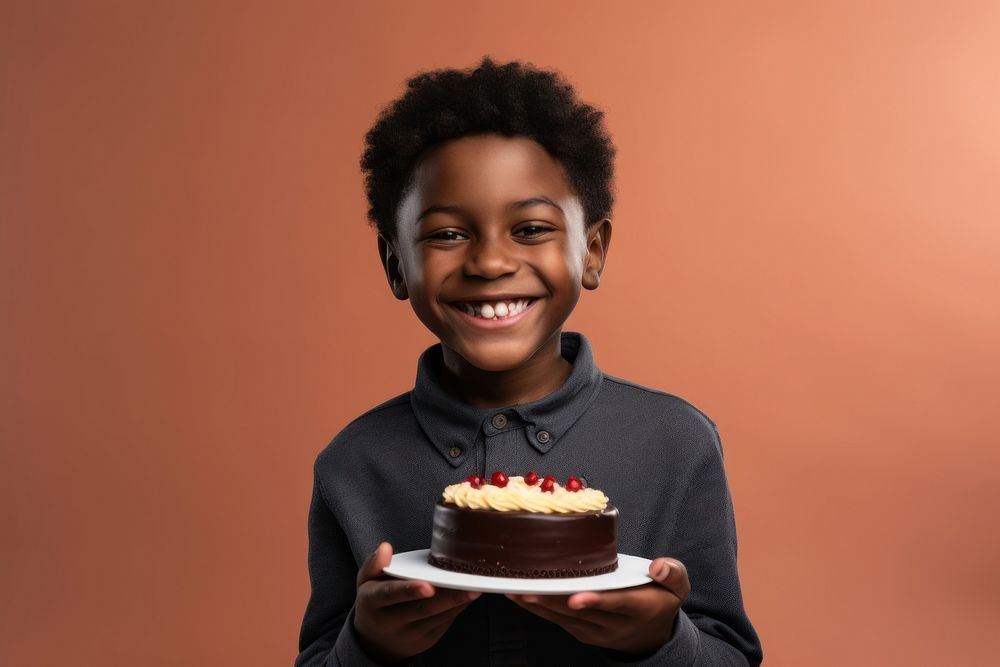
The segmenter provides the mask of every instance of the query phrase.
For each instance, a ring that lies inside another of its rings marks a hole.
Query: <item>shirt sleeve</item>
[[[737,543],[733,507],[723,465],[722,451],[717,432],[712,428],[713,441],[689,482],[668,553],[661,555],[676,558],[686,565],[691,585],[691,592],[678,614],[671,639],[652,655],[632,660],[621,654],[607,653],[609,665],[680,667],[757,667],[763,661],[759,639],[744,609],[737,569]]]
[[[376,667],[380,664],[371,659],[360,646],[353,622],[358,567],[340,524],[325,499],[321,480],[314,470],[314,482],[308,522],[309,549],[308,560],[311,594],[302,623],[299,640],[299,654],[294,662],[295,667]],[[411,665],[421,664],[419,659],[404,664]]]

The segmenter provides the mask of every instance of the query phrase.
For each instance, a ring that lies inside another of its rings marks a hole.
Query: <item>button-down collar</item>
[[[480,429],[490,434],[523,424],[525,438],[529,444],[543,454],[550,450],[578,419],[596,398],[601,386],[602,373],[595,365],[590,344],[582,334],[564,331],[561,335],[561,355],[572,364],[571,373],[559,388],[537,401],[498,408],[477,407],[454,399],[444,391],[437,374],[442,364],[441,344],[437,344],[427,349],[419,359],[415,386],[411,396],[412,409],[424,432],[445,459],[456,468],[470,455]]]

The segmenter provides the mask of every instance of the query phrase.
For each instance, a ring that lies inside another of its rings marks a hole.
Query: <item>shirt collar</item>
[[[461,465],[471,453],[480,432],[492,435],[501,430],[518,426],[523,423],[526,442],[543,454],[549,451],[581,416],[597,396],[603,375],[595,365],[589,341],[582,334],[564,331],[561,335],[561,355],[572,364],[572,372],[559,388],[537,401],[498,408],[476,407],[454,399],[444,391],[437,374],[442,362],[441,344],[432,345],[419,357],[415,387],[411,394],[412,409],[423,431],[445,459],[455,467]],[[494,419],[499,413],[504,415],[508,423],[498,428]]]

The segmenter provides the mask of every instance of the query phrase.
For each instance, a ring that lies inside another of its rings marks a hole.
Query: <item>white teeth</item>
[[[459,304],[459,308],[468,314],[477,317],[494,320],[515,316],[526,309],[531,299],[519,299],[519,300],[507,302],[498,302],[494,304],[486,303],[463,303]]]

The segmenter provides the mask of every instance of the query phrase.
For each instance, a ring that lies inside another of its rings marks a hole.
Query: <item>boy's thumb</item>
[[[384,568],[389,565],[392,555],[392,546],[387,542],[381,542],[376,549],[364,562],[358,573],[357,582],[358,585],[366,581],[380,577]]]
[[[650,574],[655,581],[675,595],[683,602],[690,593],[691,587],[686,568],[680,561],[670,558],[658,558],[650,564]]]

